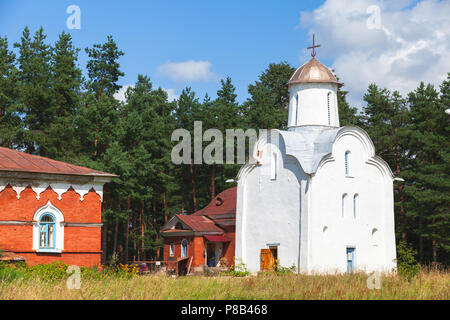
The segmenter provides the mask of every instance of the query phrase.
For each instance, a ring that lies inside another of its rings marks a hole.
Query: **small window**
[[[271,169],[271,180],[276,180],[277,178],[278,171],[278,167],[277,154],[275,153],[272,154]]]
[[[371,233],[372,241],[372,245],[374,246],[378,246],[379,244],[379,230],[377,228],[373,228]]]
[[[357,208],[359,195],[357,194],[355,194],[353,198],[353,214],[355,219],[356,219],[357,213]]]
[[[341,214],[343,218],[345,216],[346,204],[347,198],[347,194],[344,194],[342,195]]]
[[[350,175],[350,163],[349,165],[350,160],[350,156],[351,152],[350,151],[346,151],[345,154],[345,175]]]
[[[185,258],[188,256],[188,242],[185,238],[182,242],[182,257]]]
[[[298,126],[300,108],[299,99],[299,94],[297,94],[296,97],[296,119],[295,117],[296,122],[296,126]]]
[[[327,95],[327,99],[328,115],[328,125],[331,125],[331,93],[330,91]]]
[[[39,222],[39,247],[42,249],[51,249],[55,248],[55,219],[52,214],[47,213],[49,214],[44,214],[41,218]]]
[[[170,255],[171,257],[174,256],[174,244],[170,244]]]

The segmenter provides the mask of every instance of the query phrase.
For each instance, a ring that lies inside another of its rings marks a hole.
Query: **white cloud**
[[[424,0],[412,5],[410,1],[366,0],[358,0],[350,2],[343,0],[327,0],[323,5],[311,12],[301,12],[300,17],[300,24],[316,34],[316,38],[320,44],[318,58],[325,57],[334,60],[332,67],[350,92],[348,97],[351,104],[360,107],[364,105],[362,98],[369,84],[373,82],[392,91],[397,90],[404,95],[413,90],[423,81],[438,86],[450,71],[450,1]],[[378,6],[380,10],[380,26],[374,29],[367,21],[374,17],[372,11],[366,12],[370,6]]]
[[[132,84],[131,84],[129,85],[122,86],[122,87],[119,91],[114,94],[114,98],[122,102],[126,102],[125,94],[128,88],[133,88],[136,86]]]
[[[168,96],[168,101],[170,102],[176,100],[178,100],[179,96],[179,95],[176,94],[174,89],[168,88],[170,89],[162,88],[161,89],[167,92]]]
[[[114,98],[122,102],[126,102],[125,94],[128,88],[134,88],[135,86],[134,84],[130,84],[122,87],[119,91],[114,94]],[[167,92],[168,96],[168,101],[170,102],[178,99],[179,97],[180,96],[176,94],[174,89],[168,88],[170,89],[162,88],[161,89]]]
[[[213,81],[217,79],[217,75],[210,70],[212,65],[210,61],[199,61],[190,60],[183,62],[169,62],[162,65],[157,68],[158,73],[168,77],[176,81]]]

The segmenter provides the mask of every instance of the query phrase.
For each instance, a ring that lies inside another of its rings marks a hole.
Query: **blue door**
[[[355,256],[355,248],[347,248],[346,254],[347,264],[347,273],[352,273],[354,270],[355,262],[354,264]]]

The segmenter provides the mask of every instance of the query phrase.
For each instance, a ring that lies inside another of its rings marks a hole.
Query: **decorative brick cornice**
[[[84,196],[89,193],[90,190],[94,190],[100,197],[100,201],[103,202],[103,189],[104,181],[95,181],[95,179],[83,184],[77,183],[72,183],[69,181],[55,181],[35,180],[31,181],[26,179],[10,179],[0,178],[0,194],[9,184],[17,195],[17,199],[20,199],[22,192],[29,186],[36,194],[36,199],[39,200],[42,193],[50,187],[54,192],[58,194],[58,199],[61,200],[63,194],[67,192],[71,187],[80,197],[80,201],[84,201]]]

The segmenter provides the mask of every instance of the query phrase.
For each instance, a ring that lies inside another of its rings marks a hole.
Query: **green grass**
[[[44,299],[48,300],[75,299],[103,300],[152,299],[198,300],[213,299],[237,300],[242,299],[364,299],[449,299],[450,283],[450,272],[436,271],[422,271],[417,276],[410,280],[393,275],[383,275],[381,279],[381,289],[368,289],[366,283],[368,276],[364,274],[318,276],[313,276],[290,274],[285,275],[267,274],[260,274],[256,276],[240,277],[219,276],[219,277],[190,276],[175,278],[154,275],[150,276],[134,276],[130,278],[107,276],[99,278],[88,277],[81,280],[81,290],[69,290],[66,285],[66,280],[49,281],[36,276],[30,277],[21,277],[19,273],[5,278],[0,272],[0,299]]]

